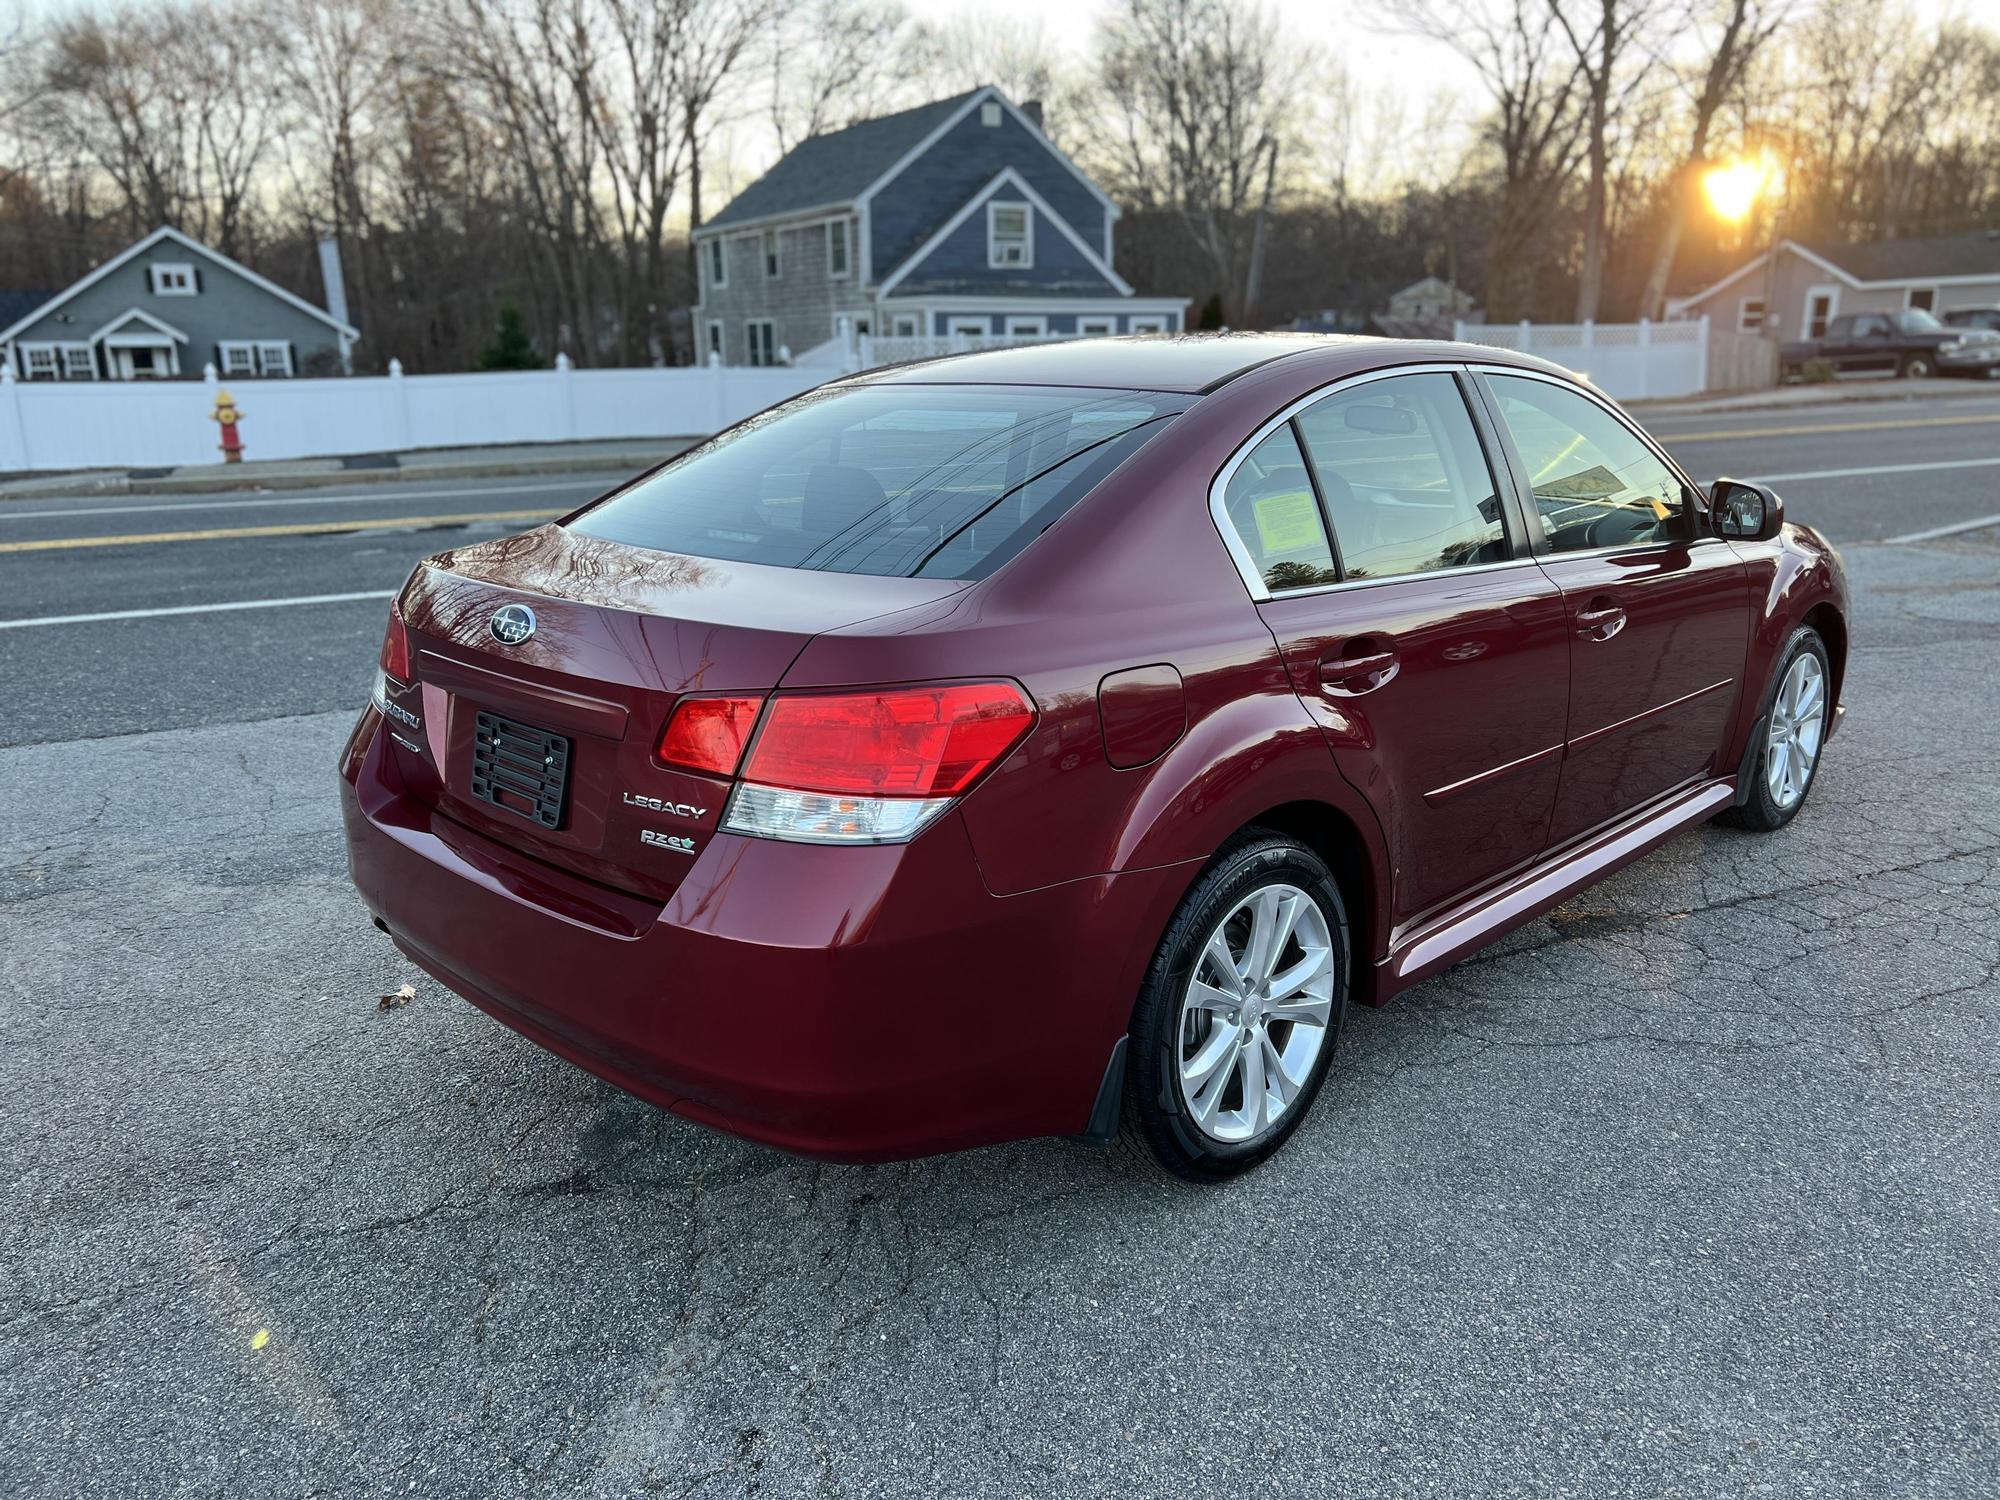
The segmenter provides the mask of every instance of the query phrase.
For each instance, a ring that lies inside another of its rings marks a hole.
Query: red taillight
[[[1018,687],[1006,682],[978,682],[857,692],[781,694],[774,698],[743,775],[747,782],[838,795],[909,798],[948,797],[962,792],[1017,745],[1033,721],[1034,713]]]
[[[657,753],[658,760],[677,767],[728,777],[733,776],[764,700],[760,696],[685,697],[677,705],[662,734]]]
[[[404,624],[396,610],[392,607],[380,657],[380,665],[383,671],[404,684],[410,682],[410,659],[408,635]]]

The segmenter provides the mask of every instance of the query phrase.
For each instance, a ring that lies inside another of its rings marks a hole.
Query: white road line
[[[154,618],[386,599],[394,597],[396,590],[382,590],[255,600],[8,620],[0,618],[0,630]]]
[[[477,497],[570,490],[605,490],[620,481],[612,475],[603,480],[572,480],[537,484],[445,490],[415,490],[282,498],[270,496],[248,499],[85,507],[51,510],[13,510],[12,505],[33,502],[13,502],[0,507],[0,521],[28,521],[51,518],[226,509],[268,508],[415,499]]]
[[[1892,545],[1908,544],[1937,539],[1956,534],[1996,527],[2000,527],[2000,515],[1990,515],[1985,517],[1887,538],[1886,543]]]
[[[2000,465],[2000,457],[1982,458],[1893,465],[1870,466],[1759,475],[1758,482],[1779,482],[1949,470]]]

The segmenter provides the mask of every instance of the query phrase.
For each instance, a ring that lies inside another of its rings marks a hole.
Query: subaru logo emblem
[[[511,646],[521,644],[534,635],[537,623],[533,611],[524,604],[510,603],[496,610],[489,620],[490,633],[500,643]]]

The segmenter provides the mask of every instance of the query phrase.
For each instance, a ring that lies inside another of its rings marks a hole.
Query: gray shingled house
[[[1667,314],[1672,319],[1712,318],[1711,327],[1748,333],[1768,331],[1781,340],[1818,338],[1836,315],[1917,309],[1941,314],[1954,308],[2000,304],[2000,229],[1966,233],[1843,244],[1785,239],[1704,289],[1667,301]]]
[[[26,309],[0,331],[0,354],[20,379],[76,381],[199,378],[208,363],[227,379],[342,373],[359,333],[352,326],[173,228],[161,227],[66,288]]]
[[[701,278],[694,333],[702,359],[753,365],[776,364],[786,349],[799,358],[840,338],[843,324],[895,358],[925,351],[924,346],[946,340],[985,344],[1062,336],[1180,330],[1187,299],[1138,297],[1112,267],[1116,204],[1042,133],[1038,105],[1019,106],[988,86],[805,140],[694,233]]]

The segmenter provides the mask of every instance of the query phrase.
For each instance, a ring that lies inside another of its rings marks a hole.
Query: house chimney
[[[1019,107],[1021,112],[1037,130],[1041,130],[1043,126],[1043,108],[1042,103],[1039,99],[1023,101]]]
[[[340,249],[337,239],[331,235],[324,235],[318,239],[319,260],[323,278],[326,310],[333,317],[343,323],[349,322]]]

